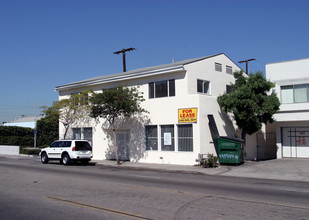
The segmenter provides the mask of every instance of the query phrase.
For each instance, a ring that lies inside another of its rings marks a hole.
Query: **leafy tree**
[[[238,72],[233,73],[236,80],[234,85],[232,83],[232,92],[228,94],[224,94],[219,96],[217,100],[222,109],[225,113],[229,112],[233,113],[237,125],[241,130],[241,137],[244,141],[247,134],[251,135],[261,129],[262,123],[273,122],[272,116],[279,110],[280,103],[278,98],[276,94],[274,93],[269,94],[269,92],[275,85],[275,84],[265,79],[263,74],[260,70],[254,74],[250,74],[248,77],[244,76],[243,71]]]
[[[63,99],[59,101],[55,101],[51,107],[45,106],[41,106],[43,114],[44,112],[45,117],[37,121],[37,125],[36,128],[38,132],[38,137],[37,142],[39,146],[40,146],[52,143],[55,140],[59,138],[59,122],[64,125],[65,129],[64,140],[70,127],[73,123],[87,115],[89,111],[88,98],[88,93],[92,91],[84,91],[80,93],[73,94],[67,99]]]
[[[140,102],[144,101],[142,94],[138,92],[137,88],[117,87],[110,89],[103,89],[103,93],[95,93],[90,99],[92,105],[90,113],[90,117],[96,118],[100,117],[106,119],[111,127],[113,132],[114,144],[116,155],[117,164],[120,164],[118,148],[116,137],[116,133],[115,120],[117,119],[121,119],[121,117],[129,117],[137,113],[148,112],[140,106]]]
[[[38,146],[48,145],[59,138],[59,111],[54,105],[50,107],[46,106],[41,106],[42,110],[43,108],[42,113],[46,116],[37,121],[36,128],[37,132],[38,130],[38,135],[37,142]]]
[[[59,111],[59,122],[63,124],[65,128],[64,139],[66,139],[66,136],[69,129],[72,124],[88,115],[89,109],[90,111],[90,106],[88,102],[88,95],[91,91],[86,90],[88,91],[83,91],[80,93],[73,94],[67,99],[63,99],[59,101],[55,102],[54,101],[53,107]]]

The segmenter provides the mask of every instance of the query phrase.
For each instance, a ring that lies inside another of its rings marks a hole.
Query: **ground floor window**
[[[186,124],[182,125],[178,125],[178,151],[193,151],[193,133],[192,124]]]
[[[282,140],[282,157],[291,157],[296,158],[300,157],[307,158],[309,157],[309,127],[283,127],[281,128]]]
[[[88,140],[91,145],[92,145],[92,128],[90,127],[83,127],[81,128],[72,128],[72,131],[73,135],[72,139],[79,140]]]
[[[174,125],[161,125],[161,150],[164,151],[173,151],[175,150],[174,143]]]
[[[158,150],[158,137],[157,126],[155,125],[150,125],[145,127],[146,139],[146,150]]]
[[[71,139],[80,140],[81,138],[81,128],[72,128],[73,134],[73,138]]]
[[[193,124],[180,124],[176,126],[174,125],[149,125],[145,126],[146,148],[146,150],[170,151],[193,152]]]

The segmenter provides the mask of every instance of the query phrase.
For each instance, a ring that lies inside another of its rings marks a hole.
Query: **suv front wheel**
[[[67,165],[71,163],[71,160],[68,154],[64,154],[62,157],[62,161],[63,165]]]
[[[44,151],[41,155],[41,162],[44,164],[48,163],[48,157],[46,153]]]

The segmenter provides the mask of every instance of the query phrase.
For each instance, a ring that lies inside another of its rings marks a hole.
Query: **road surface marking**
[[[140,175],[128,175],[126,176],[131,176],[143,178],[156,179],[162,179],[159,177],[148,176]]]
[[[46,197],[44,197],[44,198],[52,200],[69,204],[81,207],[88,208],[110,213],[119,215],[136,219],[149,220],[151,219],[137,214],[120,211],[118,210],[110,209],[98,206],[93,205],[69,200],[55,197],[49,196]]]
[[[205,194],[197,193],[192,193],[183,191],[175,190],[165,189],[161,188],[147,187],[142,186],[128,185],[120,185],[118,186],[123,186],[123,187],[139,189],[154,191],[166,193],[170,193],[186,195],[190,196],[201,197],[205,196]]]

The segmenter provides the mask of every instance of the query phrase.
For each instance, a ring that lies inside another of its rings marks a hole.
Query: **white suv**
[[[92,156],[92,148],[87,140],[59,140],[54,142],[48,147],[43,149],[42,149],[40,153],[41,161],[43,163],[48,163],[49,160],[58,160],[65,165],[69,164],[73,161],[80,161],[86,164],[91,160]]]

